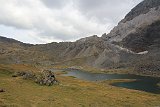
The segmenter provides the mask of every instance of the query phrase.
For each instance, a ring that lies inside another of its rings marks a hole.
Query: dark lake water
[[[144,91],[152,93],[160,94],[160,87],[156,84],[160,82],[160,78],[156,78],[147,76],[141,76],[130,74],[108,74],[96,73],[92,73],[86,72],[79,70],[68,70],[68,73],[63,75],[66,76],[73,76],[79,79],[90,81],[101,81],[105,80],[122,79],[133,79],[136,81],[126,82],[119,82],[112,84],[113,86],[122,87],[130,89],[132,89]]]

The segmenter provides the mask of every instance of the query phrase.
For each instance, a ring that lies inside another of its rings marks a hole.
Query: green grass
[[[14,73],[9,70],[5,69],[4,69],[0,69],[0,77],[6,76],[10,76]]]
[[[11,77],[11,71],[7,70],[2,70],[1,68],[0,73],[0,88],[2,88],[6,91],[2,93],[0,93],[0,107],[2,106],[7,107],[156,107],[160,106],[160,95],[143,92],[139,91],[126,89],[124,88],[120,88],[109,85],[110,84],[114,82],[118,82],[119,80],[99,82],[90,82],[79,80],[75,78],[69,77],[64,77],[57,75],[57,79],[60,81],[60,85],[49,86],[41,86],[29,80],[24,80],[21,78],[15,78]]]

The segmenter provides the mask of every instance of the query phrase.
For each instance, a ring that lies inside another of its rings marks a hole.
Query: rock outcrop
[[[58,84],[58,81],[57,81],[53,72],[48,70],[44,70],[42,74],[36,76],[35,81],[37,83],[41,85],[45,85],[50,86],[54,84]]]
[[[58,81],[57,81],[53,72],[48,70],[44,70],[44,71],[40,73],[36,73],[36,74],[31,72],[23,71],[19,72],[15,72],[12,76],[13,77],[22,77],[24,79],[28,80],[32,80],[36,82],[37,84],[50,86],[56,84],[58,84]]]

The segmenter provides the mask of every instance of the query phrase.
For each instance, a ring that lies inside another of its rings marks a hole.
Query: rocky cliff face
[[[114,43],[116,43],[123,47],[125,47],[132,50],[136,52],[140,52],[145,51],[148,46],[152,44],[150,43],[157,41],[156,43],[158,43],[159,33],[158,35],[160,16],[160,1],[158,0],[145,0],[131,10],[121,22],[107,35],[103,35],[102,38],[107,41]],[[151,33],[152,31],[152,35]]]
[[[97,55],[103,51],[105,47],[104,42],[101,38],[96,36],[97,35],[95,35],[90,37],[79,39],[81,40],[78,40],[75,42],[64,51],[61,55],[64,57],[66,57],[70,59],[71,57],[73,58],[77,58],[86,57],[94,55],[96,56]]]
[[[145,0],[139,4],[129,12],[121,22],[125,23],[125,22],[133,20],[134,18],[138,16],[143,14],[147,14],[152,8],[155,8],[157,10],[159,6],[160,2],[159,0]]]
[[[119,22],[119,23],[109,34],[105,35],[102,36],[102,37],[105,41],[110,43],[133,52],[133,53],[138,55],[136,57],[130,60],[131,62],[134,61],[133,65],[136,71],[141,72],[149,72],[153,73],[154,71],[156,72],[160,72],[159,66],[158,66],[160,63],[160,32],[160,1],[158,0],[145,0],[139,4],[129,12],[123,20]],[[140,55],[137,54],[142,54]]]

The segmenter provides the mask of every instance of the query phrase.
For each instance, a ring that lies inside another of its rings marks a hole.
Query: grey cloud
[[[3,25],[11,27],[16,28],[16,29],[15,33],[18,29],[27,29],[27,31],[32,32],[32,35],[43,40],[43,38],[47,40],[47,38],[55,40],[71,40],[95,34],[102,34],[112,29],[124,16],[133,7],[142,0],[87,0],[33,0],[23,0],[23,2],[20,0],[2,0],[0,6],[0,25]]]
[[[106,21],[110,21],[115,24],[123,18],[125,14],[127,14],[130,10],[132,8],[137,4],[143,0],[122,0],[124,1],[120,0],[77,0],[77,3],[76,1],[79,11],[86,15],[88,17],[96,17],[100,22],[105,23],[109,23]]]
[[[69,1],[70,3],[70,0],[41,0],[47,7],[52,8],[61,8],[65,6]]]

